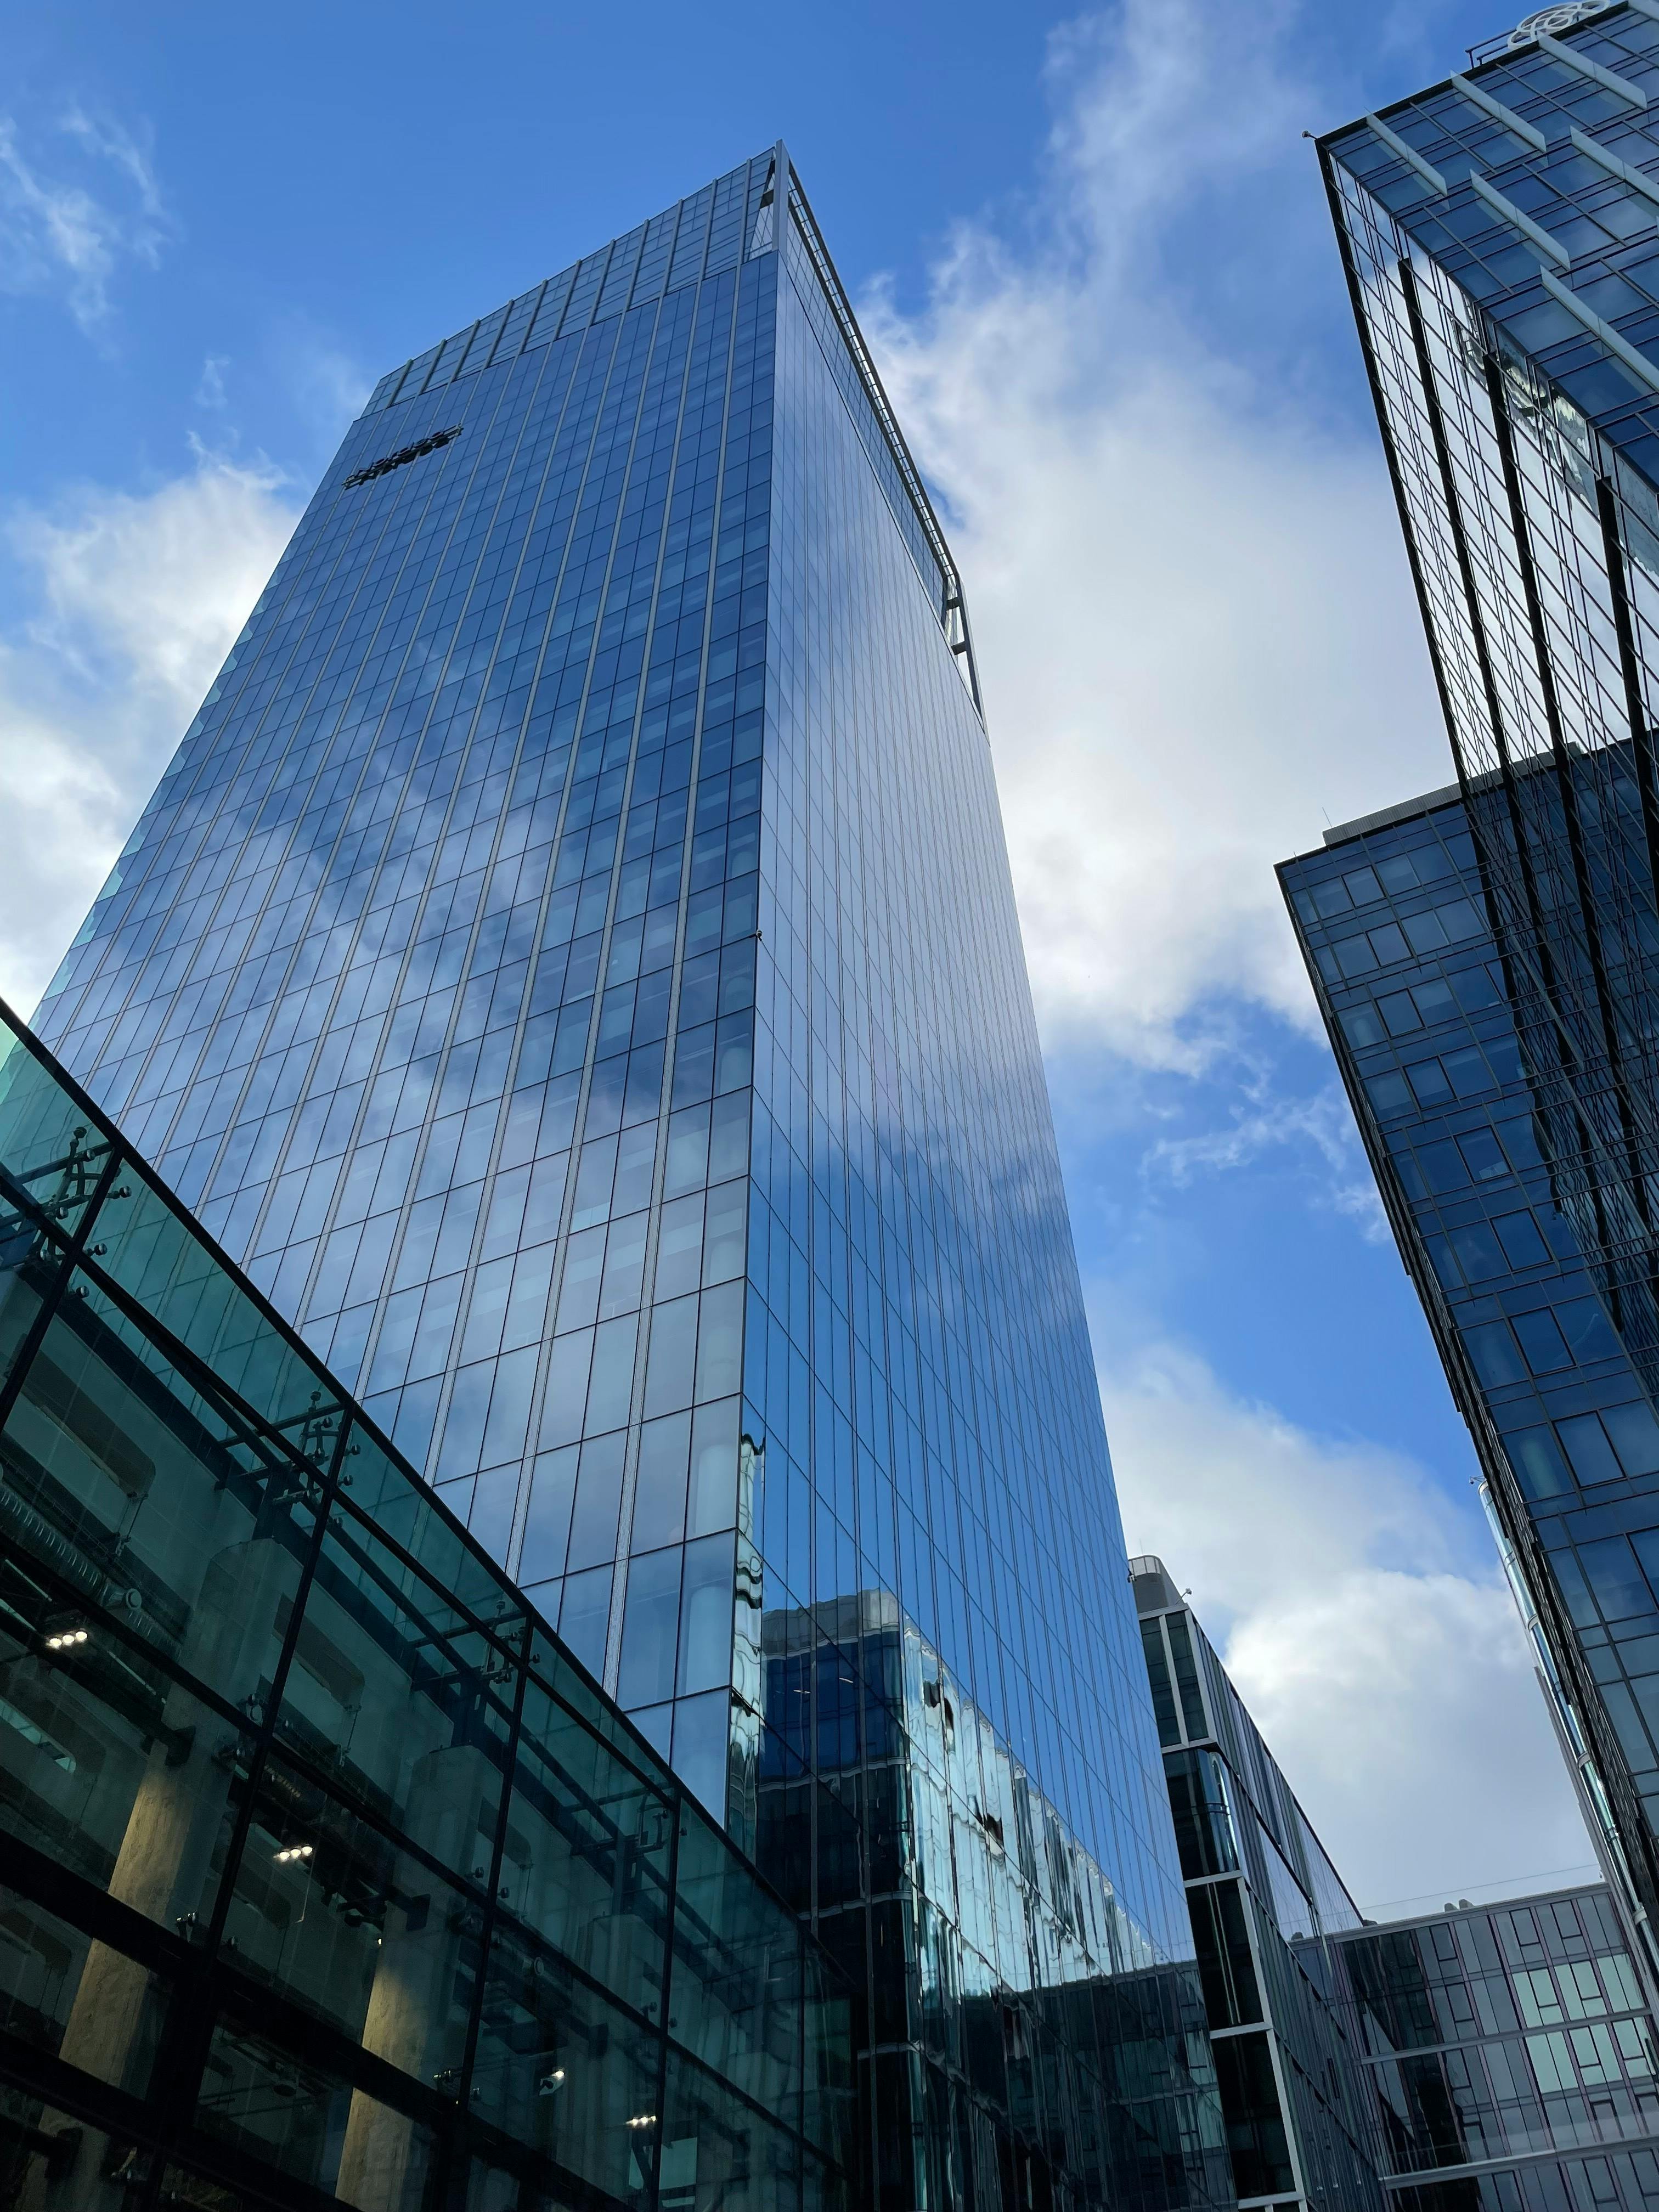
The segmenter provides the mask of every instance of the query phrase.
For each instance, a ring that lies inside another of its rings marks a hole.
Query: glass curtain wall
[[[724,1810],[738,1487],[775,255],[750,254],[774,161],[763,155],[384,380],[336,459],[41,1009],[42,1031],[431,1481],[718,1814]],[[635,1522],[642,1551],[628,1635],[623,1617]]]
[[[1202,1629],[1160,1560],[1147,1554],[1130,1562],[1218,2071],[1235,2185],[1241,2203],[1282,2208],[1340,2205],[1355,2212],[1382,2212],[1383,2200],[1332,1939],[1360,1924],[1360,1915]]]
[[[1395,2212],[1647,2212],[1659,2203],[1659,2102],[1652,2019],[1607,1891],[1583,1888],[1352,1932],[1337,1945],[1364,2063],[1377,2147]]]
[[[802,1928],[441,1503],[45,1054],[7,1018],[0,1033],[0,2196],[9,2205],[105,2212],[185,2203],[425,2212],[442,2203],[849,2212],[852,2075],[847,1996]]]
[[[1643,1922],[1659,1907],[1655,1752],[1638,1692],[1652,1593],[1631,1573],[1602,1607],[1585,1575],[1619,1569],[1654,1527],[1652,1410],[1659,1387],[1659,769],[1653,739],[1659,576],[1659,19],[1644,0],[1534,15],[1446,81],[1325,137],[1320,150],[1456,764],[1461,811],[1443,839],[1376,821],[1346,864],[1296,863],[1328,1017],[1366,1062],[1345,1067],[1389,1204],[1489,1475],[1489,1494],[1528,1622],[1538,1628],[1564,1738],[1613,1882]]]
[[[1600,9],[1554,37],[1533,22],[1481,66],[1321,142],[1447,718],[1565,1206],[1652,1391],[1659,1387],[1653,1175],[1659,1165],[1659,1003],[1653,954],[1659,946],[1659,782],[1651,740],[1659,592],[1659,187],[1648,167],[1659,158],[1652,92],[1659,88],[1659,22],[1642,6]]]
[[[1645,1937],[1658,1901],[1654,1837],[1659,1814],[1659,1751],[1644,1714],[1659,1715],[1659,1672],[1648,1671],[1659,1644],[1659,1603],[1637,1562],[1659,1528],[1659,1428],[1644,1381],[1566,1212],[1498,943],[1495,938],[1467,808],[1443,793],[1334,832],[1327,848],[1285,864],[1279,872],[1324,1018],[1394,1230],[1480,1458],[1498,1539],[1590,1832],[1651,1972]]]

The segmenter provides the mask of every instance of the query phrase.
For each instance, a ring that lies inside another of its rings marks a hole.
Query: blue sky
[[[11,68],[0,137],[0,305],[10,403],[0,422],[0,793],[15,861],[0,881],[0,991],[30,1006],[269,568],[307,493],[374,375],[781,134],[791,148],[943,505],[968,584],[1130,1542],[1162,1552],[1194,1597],[1334,1853],[1370,1909],[1500,1888],[1588,1861],[1469,1486],[1474,1463],[1375,1200],[1279,905],[1271,865],[1339,821],[1449,777],[1313,153],[1302,137],[1441,76],[1509,19],[1477,0],[1375,6],[1127,0],[1089,14],[959,5],[441,9],[416,3],[252,13],[202,6],[0,8]]]

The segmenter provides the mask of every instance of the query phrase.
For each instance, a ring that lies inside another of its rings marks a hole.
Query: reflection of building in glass
[[[1344,1933],[1336,1943],[1352,2010],[1354,2039],[1364,2057],[1378,2163],[1389,2176],[1389,2201],[1397,2212],[1641,2212],[1659,2200],[1659,2100],[1651,2018],[1607,1892],[1599,1885],[1479,1908],[1465,1905],[1428,1917]]]
[[[1285,872],[1387,1202],[1483,1461],[1492,1500],[1615,1894],[1659,1914],[1659,1607],[1643,1553],[1659,1561],[1659,765],[1654,743],[1659,650],[1659,21],[1645,0],[1534,17],[1444,82],[1325,137],[1321,153],[1453,748],[1457,788],[1349,827]]]
[[[890,1591],[1112,1887],[1154,1961],[1191,1955],[958,576],[784,149],[765,152],[381,380],[42,1004],[42,1033],[535,1601],[703,1802],[752,1844],[766,1746],[752,1617]],[[866,2114],[872,2148],[932,2124],[901,2070]]]
[[[1659,1425],[1603,1275],[1585,1253],[1563,1206],[1539,1091],[1522,1066],[1526,1040],[1492,927],[1467,810],[1455,793],[1442,792],[1328,832],[1325,848],[1285,864],[1280,873],[1327,1024],[1388,1212],[1480,1462],[1502,1552],[1532,1639],[1559,1738],[1608,1879],[1634,1929],[1646,1926],[1656,1903],[1653,1826],[1659,1796]]]
[[[0,2201],[53,2212],[273,2204],[410,2212],[439,2203],[836,2212],[850,2203],[851,2080],[847,1998],[810,1937],[489,1560],[103,1121],[7,1018],[0,1045]]]
[[[1203,2011],[1192,1968],[1160,1958],[1092,1861],[890,1593],[868,1592],[812,1608],[766,1611],[760,1624],[767,1729],[758,1785],[760,1860],[859,1987],[868,1980],[870,2015],[860,2041],[880,2108],[915,2118],[878,2143],[878,2203],[1185,2204],[1197,2176],[1217,2203],[1231,2202]],[[999,2173],[1004,2194],[975,2197]]]
[[[1212,2042],[1236,2189],[1241,2203],[1379,2212],[1383,2202],[1330,1938],[1360,1924],[1360,1917],[1201,1627],[1159,1559],[1144,1555],[1130,1562]]]

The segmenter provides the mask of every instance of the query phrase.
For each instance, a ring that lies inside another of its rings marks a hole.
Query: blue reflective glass
[[[347,439],[42,1006],[54,1046],[487,1544],[748,1849],[801,1873],[792,1895],[855,1960],[889,2063],[864,2070],[872,2154],[909,2145],[885,2202],[955,2202],[963,2158],[1055,2160],[1068,2188],[1225,2194],[1214,2089],[958,578],[791,165],[769,151],[383,380]],[[1030,2047],[1070,2051],[1036,2088],[963,2073],[967,1996],[940,1995],[996,1990],[1025,2009]],[[1141,1977],[1145,2080],[1133,2127],[1119,2119],[1115,1983]]]

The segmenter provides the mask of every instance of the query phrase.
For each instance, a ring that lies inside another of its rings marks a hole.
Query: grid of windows
[[[797,1920],[388,1443],[30,1038],[0,1020],[0,2160],[9,2203],[330,2206],[399,2212],[470,2199],[659,2211],[702,2201],[751,2212],[838,2212],[849,2203],[852,2105],[848,1998]]]
[[[68,1057],[144,1137],[187,1200],[383,1420],[488,1547],[532,1585],[579,1656],[640,1704],[684,1701],[646,1723],[710,1803],[722,1804],[731,1620],[708,1594],[732,1584],[757,852],[773,258],[731,268],[356,427],[107,890],[42,1013]],[[460,416],[451,444],[357,489],[343,486],[368,454]],[[621,1650],[619,1557],[671,1544],[676,1557],[643,1571],[637,1620]]]
[[[1659,19],[1643,0],[1529,21],[1478,67],[1322,140],[1322,156],[1460,776],[1461,812],[1359,839],[1286,875],[1314,902],[1299,916],[1379,1175],[1488,1474],[1492,1500],[1612,1874],[1659,1911],[1659,1741],[1644,1716],[1654,1599],[1633,1544],[1657,1518],[1659,1354],[1659,765],[1652,745],[1659,653]]]
[[[1659,2114],[1653,2032],[1642,1990],[1606,1891],[1591,1887],[1485,1910],[1464,1908],[1423,1922],[1349,1934],[1339,1944],[1348,1996],[1362,2039],[1382,2160],[1402,2185],[1390,2194],[1400,2212],[1449,2212],[1454,2205],[1497,2212],[1643,2212],[1659,2201],[1659,2156],[1650,2142]],[[1428,2188],[1408,2185],[1425,2172],[1470,2167],[1486,2171]],[[1550,2152],[1600,2151],[1595,2158],[1548,2158]]]
[[[1017,2159],[1058,2192],[1083,2142],[1008,2092],[975,2100],[955,1996],[985,1977],[1018,1992],[1126,1973],[1144,1994],[1134,2039],[1162,2100],[1162,2145],[1128,2194],[1207,2201],[1213,2087],[1187,2038],[1197,1989],[986,744],[953,568],[782,150],[778,149],[404,367],[355,427],[41,1008],[42,1030],[501,1562],[705,1802],[754,1844],[763,1771],[793,1738],[763,1686],[766,1620],[872,1594],[894,1600],[985,1721],[987,1772],[963,1791],[987,1803],[994,1758],[1039,1789],[1066,1839],[1020,1908],[992,1919],[948,1889],[936,1897],[939,1963],[923,1972],[913,1923],[884,1984],[869,1884],[843,1946],[900,2056],[893,2099],[864,2078],[871,2142],[919,2143],[903,2201],[953,2203]],[[1115,1936],[1103,1948],[1072,1911],[1072,1857],[1110,1881]]]
[[[1600,10],[1557,39],[1524,39],[1477,70],[1322,141],[1323,156],[1458,763],[1468,784],[1521,1030],[1567,1213],[1597,1267],[1650,1390],[1659,1389],[1654,1176],[1659,1166],[1659,1005],[1650,971],[1659,936],[1659,786],[1650,742],[1659,606],[1659,184],[1648,172],[1659,148],[1648,96],[1659,82],[1659,21],[1632,4]]]
[[[1291,2207],[1331,2203],[1380,2212],[1384,2202],[1348,2017],[1338,1999],[1341,1977],[1329,1950],[1331,1939],[1361,1924],[1358,1912],[1197,1620],[1158,1559],[1144,1555],[1130,1563],[1208,2017],[1217,2055],[1218,2085],[1237,2194],[1242,2202]]]
[[[1644,1905],[1653,1893],[1651,1834],[1659,1818],[1659,1604],[1638,1561],[1659,1515],[1659,1429],[1645,1386],[1559,1201],[1560,1179],[1547,1164],[1538,1093],[1525,1071],[1502,962],[1490,929],[1467,808],[1455,801],[1401,819],[1285,865],[1281,876],[1385,1202],[1489,1480],[1524,1609],[1535,1623],[1540,1657],[1579,1765],[1588,1814]]]

